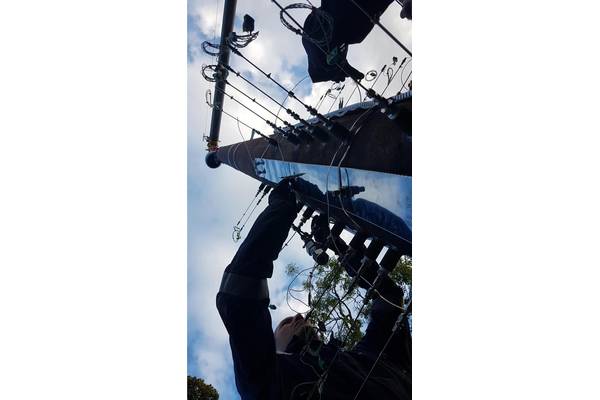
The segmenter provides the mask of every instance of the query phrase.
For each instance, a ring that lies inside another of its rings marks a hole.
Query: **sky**
[[[188,152],[188,374],[203,378],[217,389],[223,399],[237,399],[227,334],[215,307],[215,299],[223,270],[235,253],[256,217],[264,207],[266,200],[257,208],[242,232],[242,240],[235,244],[231,236],[233,227],[252,200],[258,186],[258,182],[225,165],[213,170],[205,165],[206,144],[202,138],[209,133],[210,111],[205,101],[207,89],[214,91],[213,83],[205,82],[201,73],[202,65],[216,63],[214,58],[203,53],[200,46],[204,39],[217,43],[219,39],[223,1],[188,0]],[[307,75],[307,61],[299,36],[287,30],[279,21],[278,8],[270,1],[238,0],[234,30],[241,31],[241,19],[245,13],[254,17],[259,37],[241,52],[287,87],[291,88]],[[407,55],[376,26],[368,36],[361,44],[350,46],[348,56],[349,63],[361,71],[380,70],[384,64],[390,64],[394,55],[401,60]],[[294,237],[275,262],[273,278],[269,282],[271,301],[278,308],[271,313],[274,324],[284,317],[293,313],[286,304],[285,293],[290,280],[284,273],[285,266],[292,262],[304,268],[312,265],[311,259],[302,248],[302,242]],[[412,47],[411,22],[399,19],[400,6],[393,1],[380,20],[408,49]],[[285,93],[271,84],[248,64],[232,54],[230,62],[233,67],[276,98],[283,101]],[[249,137],[249,129],[241,125],[240,133],[234,120],[223,114],[220,135],[221,146],[237,142]],[[244,122],[266,134],[272,131],[264,122],[227,98],[223,108]],[[295,91],[306,103],[314,106],[332,82],[313,84],[306,78]],[[277,108],[251,87],[248,92],[276,113]],[[403,84],[398,75],[388,89],[386,95],[395,94]],[[305,118],[307,114],[296,101],[285,104]],[[347,79],[341,97],[347,98],[354,87]],[[374,88],[380,92],[388,81],[383,75]],[[326,99],[320,111],[327,111],[334,100]],[[294,17],[303,22],[308,12],[297,12]],[[292,301],[291,306],[301,311],[303,305]],[[405,70],[404,79],[411,70],[410,66]],[[351,102],[359,100],[356,91]],[[237,86],[247,88],[240,80]]]

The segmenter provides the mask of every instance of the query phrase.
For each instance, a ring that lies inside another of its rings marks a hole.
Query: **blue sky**
[[[216,30],[217,41],[220,30],[222,1],[189,0],[188,7],[188,373],[203,378],[218,389],[223,399],[239,399],[234,385],[231,358],[227,335],[215,307],[215,298],[223,269],[229,262],[241,241],[234,244],[231,238],[232,228],[252,199],[258,186],[257,182],[226,166],[211,170],[206,167],[204,160],[206,146],[202,136],[208,133],[210,111],[205,102],[206,89],[214,90],[213,84],[204,81],[200,73],[202,64],[213,64],[215,59],[202,53],[200,45],[203,40],[212,40]],[[307,75],[305,55],[299,37],[281,25],[277,8],[269,1],[239,0],[237,7],[235,30],[240,31],[241,18],[246,12],[255,18],[259,37],[242,52],[289,88]],[[374,69],[379,71],[384,64],[389,64],[393,55],[401,59],[405,56],[400,49],[376,27],[364,42],[350,47],[348,58],[351,64],[363,71]],[[270,280],[271,302],[278,307],[272,313],[274,324],[292,312],[285,303],[285,291],[290,280],[283,273],[285,265],[292,262],[302,266],[312,265],[299,240],[294,238],[275,263],[274,277]],[[382,22],[405,44],[411,47],[410,23],[399,18],[400,7],[394,2],[382,17]],[[270,84],[243,61],[232,55],[231,65],[278,99],[283,100],[285,93]],[[307,78],[296,91],[306,103],[314,105],[332,83],[313,84]],[[272,131],[262,121],[227,99],[223,108],[266,134]],[[242,140],[235,121],[223,115],[220,138],[222,146]],[[250,88],[249,92],[276,113],[277,108]],[[289,102],[289,106],[305,118],[307,113],[296,103]],[[265,205],[261,204],[242,233],[242,237]],[[399,90],[400,82],[397,77],[386,94]],[[381,77],[376,89],[384,87],[385,77]],[[346,81],[345,96],[354,86]],[[242,134],[248,139],[248,129],[242,126]],[[328,109],[330,103],[325,103],[321,111]],[[303,21],[306,12],[297,16]],[[302,308],[297,302],[293,308]],[[238,86],[245,87],[240,81]]]

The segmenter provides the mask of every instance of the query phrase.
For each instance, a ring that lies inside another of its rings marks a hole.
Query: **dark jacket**
[[[320,7],[309,14],[304,22],[302,42],[308,61],[308,72],[313,82],[332,81],[339,82],[350,76],[356,80],[362,79],[364,75],[347,63],[346,57],[349,44],[361,43],[375,26],[366,15],[357,7],[347,0],[323,0]],[[354,0],[358,5],[372,17],[377,20],[394,0]],[[335,50],[340,54],[335,57]],[[326,22],[330,21],[331,25]]]
[[[340,351],[333,343],[324,344],[316,341],[311,344],[312,350],[301,356],[300,352],[277,354],[273,336],[266,279],[272,276],[273,262],[277,257],[291,225],[296,216],[296,202],[289,189],[279,187],[274,190],[269,199],[269,205],[259,216],[230,264],[226,268],[220,290],[217,296],[217,308],[229,334],[234,366],[236,386],[243,400],[272,400],[307,399],[311,391],[313,399],[353,399],[384,345],[399,314],[399,309],[379,300],[374,301],[371,317],[365,336],[353,351]],[[359,399],[409,399],[411,391],[410,377],[411,365],[411,341],[408,326],[405,322],[401,329],[396,333],[374,369],[361,392]],[[320,377],[333,361],[328,373],[321,385],[316,385]],[[399,298],[388,299],[397,302]]]

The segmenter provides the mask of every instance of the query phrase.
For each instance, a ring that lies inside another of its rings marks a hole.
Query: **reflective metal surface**
[[[301,174],[296,180],[296,188],[302,195],[320,203],[323,210],[332,209],[340,210],[357,226],[361,226],[365,221],[409,244],[412,240],[412,177],[351,168],[289,162],[266,159],[255,159],[256,174],[261,178],[276,183],[286,176]]]

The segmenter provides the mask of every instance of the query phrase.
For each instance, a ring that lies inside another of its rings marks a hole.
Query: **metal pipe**
[[[226,70],[225,66],[229,65],[230,50],[227,44],[227,40],[233,30],[237,0],[225,0],[223,14],[218,61],[218,71],[219,71],[215,85],[214,97],[213,102],[214,106],[212,110],[211,123],[207,146],[209,151],[215,151],[218,147],[218,141],[219,137],[225,86]]]

